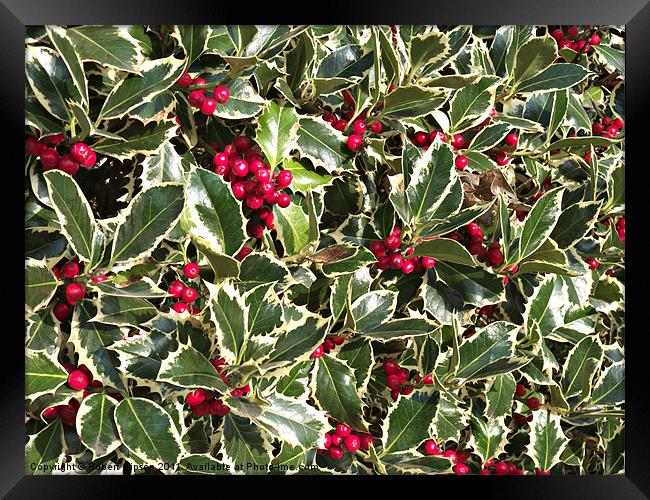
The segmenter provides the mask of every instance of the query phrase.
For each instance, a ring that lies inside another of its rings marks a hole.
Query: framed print
[[[12,404],[7,404],[4,491],[10,499],[55,492],[69,497],[77,480],[86,488],[129,480],[124,478],[174,476],[193,481],[218,476],[223,481],[297,481],[308,488],[321,479],[362,487],[373,481],[431,481],[453,492],[472,483],[484,494],[510,498],[645,498],[649,494],[646,409],[641,316],[642,226],[641,132],[647,107],[647,28],[650,10],[642,1],[619,7],[596,1],[580,19],[571,6],[518,4],[521,16],[500,15],[473,1],[455,13],[405,6],[402,15],[348,13],[337,21],[293,23],[274,12],[266,19],[243,20],[208,8],[200,20],[165,2],[140,2],[150,8],[90,12],[88,3],[64,2],[52,16],[25,2],[5,8],[7,111],[24,146],[23,196],[24,220],[14,228],[24,242],[24,346],[7,345],[5,356],[14,360]],[[632,239],[626,238],[626,218],[632,217]]]

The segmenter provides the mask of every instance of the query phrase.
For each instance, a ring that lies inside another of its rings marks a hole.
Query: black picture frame
[[[272,492],[311,495],[317,489],[337,495],[349,493],[349,488],[358,488],[366,494],[391,490],[412,495],[471,495],[468,489],[484,498],[618,498],[625,499],[650,498],[650,396],[645,375],[647,337],[642,316],[645,302],[643,224],[645,198],[644,167],[648,114],[650,99],[650,0],[539,0],[392,2],[382,0],[349,2],[327,1],[317,14],[318,4],[303,2],[292,6],[275,3],[264,8],[239,2],[183,2],[164,0],[114,0],[107,2],[72,0],[2,0],[0,7],[0,58],[3,120],[7,126],[4,138],[5,180],[2,193],[4,212],[6,255],[3,268],[5,280],[4,307],[2,407],[0,414],[0,496],[7,498],[64,498],[98,497],[134,494],[136,486],[165,488],[165,496],[227,494],[225,484],[241,493]],[[20,333],[25,328],[18,311],[22,310],[21,274],[23,256],[12,257],[21,250],[24,233],[20,211],[24,203],[21,185],[13,182],[23,158],[24,128],[24,26],[47,24],[138,24],[142,23],[197,24],[299,24],[462,24],[485,25],[524,24],[626,24],[626,162],[626,187],[632,191],[627,198],[626,216],[630,222],[626,240],[627,277],[626,316],[628,333],[626,340],[626,475],[617,476],[480,476],[346,477],[230,477],[217,484],[211,479],[192,477],[150,480],[105,476],[24,476],[24,368]],[[408,485],[404,481],[419,483],[414,489]]]

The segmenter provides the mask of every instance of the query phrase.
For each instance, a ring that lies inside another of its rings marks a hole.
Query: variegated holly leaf
[[[299,126],[297,113],[293,107],[281,104],[277,101],[270,101],[265,107],[258,119],[258,124],[256,134],[256,140],[266,157],[270,165],[272,170],[288,157],[291,150],[294,147]]]
[[[79,364],[85,364],[93,374],[94,380],[99,380],[102,384],[122,391],[126,390],[122,376],[115,364],[108,349],[114,342],[122,339],[122,333],[119,326],[104,324],[93,320],[98,312],[96,306],[87,301],[82,301],[75,307],[72,319],[70,336],[68,342],[72,344],[77,355]]]
[[[134,37],[128,26],[107,26],[80,26],[68,29],[67,33],[82,61],[91,61],[120,70],[130,72],[137,72],[144,59],[142,43]]]
[[[27,351],[25,357],[25,396],[32,400],[41,395],[54,392],[68,380],[68,374],[56,360],[55,356],[45,351]]]
[[[113,418],[115,406],[115,400],[104,394],[92,394],[83,399],[77,414],[77,427],[80,439],[83,444],[92,451],[94,459],[103,457],[111,453],[121,445],[116,425]]]
[[[471,421],[472,429],[472,436],[468,444],[483,462],[493,457],[497,457],[502,452],[503,452],[508,441],[507,436],[511,430],[505,425],[503,417],[484,420],[479,417],[472,417]]]
[[[329,174],[342,170],[347,170],[351,168],[350,155],[345,143],[345,136],[340,132],[334,129],[326,122],[319,118],[305,117],[301,117],[299,120],[298,134],[296,144],[298,150],[301,156],[307,158],[317,167],[323,167]]]
[[[354,372],[346,362],[328,354],[325,354],[317,360],[315,368],[312,373],[312,394],[319,408],[327,412],[329,416],[349,425],[354,429],[367,430],[367,425],[364,421],[362,415],[363,403],[358,394],[356,377]]]
[[[513,375],[510,373],[496,375],[492,380],[486,393],[486,405],[485,414],[489,421],[493,419],[507,415],[511,413],[516,386],[517,385]]]
[[[60,419],[57,418],[37,433],[31,436],[25,447],[25,466],[24,470],[26,475],[52,475],[56,467],[63,463],[65,459],[65,442],[63,426]]]
[[[129,160],[140,154],[146,156],[158,154],[163,147],[170,139],[176,135],[177,125],[172,121],[162,121],[159,123],[152,123],[145,125],[138,121],[130,123],[127,127],[119,131],[115,137],[111,137],[100,141],[93,148],[95,152],[121,160]]]
[[[177,464],[183,454],[181,438],[170,415],[159,405],[150,400],[142,398],[125,398],[116,405],[114,412],[115,423],[121,441],[137,458],[146,464],[157,466],[161,464]]]
[[[166,382],[178,386],[186,388],[202,388],[216,391],[220,393],[225,393],[227,388],[220,375],[211,363],[201,353],[191,346],[185,345],[181,345],[176,351],[171,353],[161,362],[157,378],[158,381]]]
[[[479,330],[471,337],[460,344],[459,349],[459,364],[454,377],[465,381],[480,379],[511,371],[519,367],[515,357],[515,345],[517,332],[521,330],[519,326],[503,321],[496,321]]]
[[[132,201],[116,227],[111,252],[111,265],[133,263],[140,261],[148,257],[179,220],[184,204],[183,186],[173,184],[155,186],[138,194]]]
[[[130,111],[144,104],[149,103],[157,96],[166,90],[177,81],[184,69],[184,62],[171,56],[167,58],[147,61],[140,66],[138,74],[129,76],[118,83],[107,97],[99,113],[97,121],[120,118]]]
[[[265,472],[264,467],[270,463],[272,446],[265,434],[246,417],[242,417],[229,413],[224,417],[223,426],[223,432],[221,438],[221,450],[224,462],[230,465],[236,473],[253,474],[260,474]]]
[[[433,422],[433,433],[438,439],[443,441],[452,440],[458,442],[460,438],[460,433],[468,424],[468,417],[465,409],[456,398],[449,394],[441,394],[437,406]]]
[[[565,435],[561,427],[559,416],[548,412],[542,411],[536,414],[531,424],[530,441],[526,449],[526,453],[533,461],[536,467],[544,471],[550,470],[559,460],[561,455],[569,440]]]
[[[408,397],[400,397],[396,404],[390,407],[382,426],[382,455],[401,452],[414,449],[430,436],[429,432],[437,409],[435,392],[419,391]]]
[[[61,282],[56,278],[44,260],[39,261],[32,259],[25,260],[25,304],[27,312],[33,312],[38,310],[45,306],[51,299],[54,295],[58,286]]]
[[[101,260],[105,243],[105,237],[95,220],[91,207],[76,181],[69,175],[59,170],[52,170],[44,174],[48,190],[48,194],[55,212],[56,212],[62,233],[81,261],[88,263],[88,270],[94,268]]]
[[[247,417],[253,422],[274,437],[292,446],[306,450],[322,446],[324,442],[324,433],[330,427],[324,413],[301,401],[289,398],[279,394],[270,394],[265,397],[265,404],[261,406],[239,400],[229,400],[232,410],[236,414]]]

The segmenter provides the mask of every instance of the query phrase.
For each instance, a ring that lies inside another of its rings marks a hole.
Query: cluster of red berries
[[[391,397],[395,402],[400,395],[407,395],[413,392],[415,388],[413,384],[409,384],[411,377],[410,371],[401,367],[397,361],[391,358],[385,358],[382,365],[383,370],[386,375],[386,384],[391,392]],[[414,377],[414,382],[429,385],[433,385],[433,377],[431,373],[423,377],[419,376]]]
[[[346,144],[349,149],[354,152],[358,151],[363,147],[364,141],[363,134],[378,134],[382,132],[383,126],[380,121],[374,120],[367,123],[367,112],[363,111],[359,115],[357,119],[351,124],[352,130],[348,137]],[[345,103],[345,107],[349,108],[339,118],[336,114],[328,112],[322,115],[323,120],[331,124],[332,128],[345,133],[350,121],[354,115],[355,100],[348,90],[343,90],[342,93]]]
[[[591,28],[590,26],[586,26],[583,32],[576,26],[569,26],[566,31],[566,35],[562,28],[558,27],[551,32],[551,36],[555,39],[558,45],[558,50],[564,48],[568,48],[576,52],[581,52],[586,53],[590,50],[591,46],[599,45],[601,42],[600,36],[596,32],[587,38],[588,32]]]
[[[499,166],[505,166],[512,160],[510,153],[517,148],[519,142],[519,138],[518,134],[514,132],[509,132],[504,139],[503,144],[494,146],[489,150],[487,151],[487,155],[491,157]]]
[[[470,458],[470,454],[466,451],[449,449],[443,452],[438,444],[432,439],[424,441],[423,450],[427,455],[438,456],[449,458],[454,465],[452,469],[455,475],[465,475],[471,471],[465,462]]]
[[[222,357],[215,357],[210,361],[219,374],[222,380],[226,385],[230,385],[230,380],[224,372],[224,369],[226,365],[226,360]],[[237,387],[233,389],[230,393],[232,397],[237,398],[248,395],[251,390],[250,384],[246,384],[245,386]]]
[[[343,337],[327,337],[322,344],[319,345],[312,353],[310,357],[314,359],[320,358],[324,353],[328,353],[336,347],[341,345],[347,340]]]
[[[64,141],[64,134],[56,134],[39,140],[35,137],[29,136],[26,141],[26,150],[29,155],[37,156],[43,165],[43,171],[58,169],[63,171],[71,175],[75,175],[78,171],[80,166],[87,168],[92,167],[96,162],[96,154],[89,146],[82,142],[77,142],[71,146],[68,153],[61,155],[57,149],[58,145]]]
[[[624,122],[621,118],[617,117],[613,119],[609,116],[605,116],[600,120],[595,120],[592,124],[592,134],[595,136],[601,136],[606,138],[613,139],[617,136],[624,127]]]
[[[364,433],[353,434],[350,426],[340,422],[335,428],[334,432],[325,434],[325,443],[323,449],[318,449],[319,454],[327,454],[332,460],[340,460],[344,454],[344,449],[350,453],[354,453],[360,449],[364,451],[368,450],[370,445],[374,443],[374,438],[370,434]]]
[[[213,391],[197,389],[187,394],[185,399],[187,404],[189,405],[193,415],[200,418],[206,415],[211,415],[224,416],[230,412],[230,408],[219,399],[217,399]]]
[[[420,272],[434,267],[437,262],[434,258],[427,256],[420,257],[412,255],[415,252],[413,247],[406,248],[403,255],[401,254],[402,240],[402,231],[399,226],[395,226],[388,237],[383,241],[375,241],[370,244],[369,249],[377,259],[377,266],[381,271],[390,268],[397,270],[401,270],[404,274],[409,274],[413,272]]]
[[[83,285],[73,282],[66,285],[65,293],[67,304],[62,302],[55,305],[53,309],[54,316],[60,321],[66,320],[69,316],[70,310],[69,305],[72,306],[76,305],[78,301],[83,299],[85,295],[85,289]],[[80,267],[78,263],[74,261],[69,261],[59,270],[56,266],[52,268],[52,272],[58,281],[63,277],[69,279],[73,279],[80,274]]]
[[[476,222],[470,222],[464,228],[464,236],[458,231],[454,231],[447,236],[466,246],[471,255],[475,255],[479,262],[484,262],[492,267],[498,267],[505,260],[498,241],[492,242],[489,246],[485,247],[483,243],[485,236],[481,227]]]
[[[540,408],[542,404],[537,397],[529,397],[525,399],[526,406],[532,411],[536,411]],[[524,384],[519,383],[516,387],[515,392],[515,396],[518,398],[525,398],[528,393],[529,395],[529,391]]]
[[[214,172],[221,176],[227,181],[231,182],[231,187],[234,197],[242,202],[246,216],[249,220],[246,229],[249,236],[258,239],[262,238],[265,226],[270,232],[274,227],[274,215],[270,207],[276,204],[281,208],[287,208],[291,202],[289,194],[279,192],[290,186],[293,179],[293,175],[290,170],[281,170],[272,177],[270,165],[262,160],[262,155],[258,148],[253,146],[249,138],[245,136],[239,136],[234,139],[233,143],[226,146],[223,152],[217,152],[213,158]],[[241,260],[252,251],[244,247],[236,257]]]
[[[98,380],[93,380],[93,376],[89,369],[83,364],[76,368],[71,363],[63,363],[63,367],[68,373],[68,378],[67,382],[69,387],[78,391],[83,390],[82,399],[87,397],[90,393],[86,388],[100,388],[104,385]],[[53,406],[46,408],[43,412],[43,417],[49,421],[59,417],[65,425],[74,426],[78,409],[80,405],[79,401],[72,397],[67,404]],[[118,393],[106,393],[118,401],[124,398]]]
[[[194,107],[198,108],[202,114],[208,116],[213,114],[218,104],[225,104],[228,100],[230,96],[229,88],[223,86],[217,86],[213,92],[213,97],[206,95],[206,89],[199,89],[193,90],[189,93],[188,98],[189,103]],[[204,85],[207,83],[205,79],[198,77],[193,79],[189,74],[184,72],[176,83],[184,89],[194,85]]]
[[[411,142],[416,146],[426,150],[437,140],[444,142],[448,141],[456,152],[468,148],[471,142],[471,138],[467,138],[461,134],[454,134],[448,138],[444,133],[438,130],[434,130],[431,132],[419,131],[415,132],[411,138]],[[510,151],[507,147],[516,147],[519,139],[516,133],[511,133],[506,136],[505,141],[507,146],[499,150],[496,146],[488,153],[494,157],[499,165],[506,165],[511,159],[507,156]],[[471,129],[471,132],[477,132],[489,124],[492,119],[496,116],[496,111],[493,107],[489,112],[489,117],[479,124]],[[461,170],[465,169],[469,163],[467,156],[461,154],[456,156],[454,163],[455,167]]]
[[[192,315],[200,312],[200,309],[191,305],[198,299],[198,292],[192,287],[188,286],[180,280],[174,280],[168,286],[167,291],[175,298],[179,298],[183,301],[176,302],[172,307],[175,312],[180,313],[190,312],[190,306]],[[195,279],[199,276],[200,268],[196,263],[190,262],[185,265],[183,271],[186,278],[191,279]]]

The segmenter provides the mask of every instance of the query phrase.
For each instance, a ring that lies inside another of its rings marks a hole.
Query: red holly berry
[[[66,320],[68,318],[69,314],[69,307],[67,304],[63,303],[57,303],[53,308],[53,313],[57,320],[61,322]]]
[[[343,457],[343,452],[340,447],[332,445],[328,450],[328,455],[331,459],[335,460],[339,460]]]
[[[48,166],[56,166],[59,160],[59,155],[56,149],[50,148],[46,146],[42,148],[39,157],[42,163]]]
[[[464,463],[461,463],[454,465],[452,469],[455,475],[465,475],[469,473],[470,471],[469,467],[465,464]]]
[[[72,371],[69,375],[67,380],[68,384],[72,389],[77,390],[84,390],[88,386],[89,382],[88,376],[81,370],[77,369],[77,370]]]
[[[570,38],[574,38],[579,34],[579,30],[577,26],[570,26],[567,30],[567,34],[569,37]]]
[[[455,134],[452,139],[452,143],[451,141],[452,146],[456,149],[461,149],[463,145],[464,146],[466,141],[465,141],[464,137],[460,134]]]
[[[479,471],[479,475],[491,475],[491,471],[490,471],[487,469],[482,469]]]
[[[182,282],[178,280],[173,280],[170,284],[167,289],[168,293],[170,293],[174,298],[178,298],[180,297],[183,290],[185,289],[186,285]]]
[[[600,122],[594,122],[592,125],[592,134],[595,135],[599,135],[604,131],[604,127],[602,123]]]
[[[342,132],[344,131],[347,125],[347,121],[343,119],[336,120],[338,121],[332,123],[331,126],[335,129]]]
[[[403,265],[402,263],[401,269],[404,274],[410,274],[415,269],[415,265],[413,261],[409,259],[408,260],[404,260]]]
[[[197,405],[193,406],[191,406],[191,410],[194,416],[200,418],[204,416],[208,413],[209,406],[209,402],[204,401],[203,402]]]
[[[408,381],[410,377],[410,375],[409,371],[403,368],[399,368],[396,373],[401,383],[404,383]]]
[[[551,35],[555,40],[559,42],[564,36],[562,29],[558,28],[557,28],[552,31]]]
[[[359,436],[352,434],[345,437],[344,441],[344,445],[348,452],[353,453],[357,451],[360,447],[361,443]]]
[[[430,439],[425,441],[424,446],[424,452],[429,455],[435,455],[440,454],[438,445],[434,440]]]
[[[187,287],[182,290],[181,297],[184,302],[189,304],[193,302],[198,298],[198,294],[194,288],[191,287]]]
[[[316,359],[321,357],[324,353],[324,348],[323,344],[321,344],[314,350],[310,356],[311,358]]]
[[[196,389],[196,390],[186,395],[186,402],[191,406],[195,406],[200,404],[204,402],[206,398],[205,392],[201,389]]]
[[[494,459],[490,458],[491,459],[486,460],[484,464],[484,467],[492,467],[494,464]]]
[[[522,384],[517,384],[515,392],[515,395],[518,397],[523,397],[526,393],[527,392],[526,387]]]
[[[186,72],[184,72],[180,77],[177,82],[178,85],[184,88],[185,88],[189,87],[192,83],[192,77]]]
[[[224,86],[219,86],[214,89],[213,95],[217,103],[221,104],[225,104],[228,100],[230,95],[230,93],[228,88]]]
[[[85,288],[81,285],[77,283],[72,283],[67,286],[65,291],[66,297],[68,301],[71,305],[76,305],[76,301],[83,299],[85,292]]]
[[[262,238],[264,229],[261,225],[254,223],[250,220],[247,225],[247,234],[251,237],[258,239]]]
[[[74,426],[76,418],[77,412],[77,407],[70,404],[65,405],[59,405],[57,408],[57,412],[62,421],[64,425],[70,426]]]
[[[399,365],[395,360],[390,358],[387,358],[383,360],[383,365],[382,367],[385,374],[390,375],[394,374],[398,371],[399,367]]]
[[[505,462],[500,462],[495,465],[495,473],[498,475],[505,475],[509,474],[510,470],[509,464]]]
[[[370,129],[372,133],[378,134],[382,132],[383,126],[381,122],[379,121],[372,121],[368,126]]]
[[[45,408],[42,413],[42,417],[46,420],[51,420],[55,419],[58,415],[58,407],[54,406],[52,407]]]
[[[207,83],[207,82],[204,78],[200,77],[199,77],[192,79],[192,85],[203,85]],[[201,89],[200,91],[205,93],[205,89]]]
[[[542,470],[538,468],[535,468],[535,474],[538,475],[550,475],[550,470]]]
[[[532,397],[527,399],[526,404],[532,411],[536,411],[540,407],[540,403],[539,399],[535,397]]]
[[[194,262],[190,262],[184,265],[183,271],[186,278],[193,279],[197,277],[198,277],[200,270],[199,266],[195,263]]]
[[[424,269],[429,269],[435,267],[436,263],[436,261],[433,257],[424,256],[420,258],[420,263]]]
[[[205,99],[204,90],[195,90],[191,92],[190,92],[188,96],[188,100],[190,104],[194,107],[200,107],[203,102]]]
[[[247,151],[253,145],[248,137],[244,135],[241,135],[234,138],[233,144],[237,152],[241,153]]]
[[[457,459],[457,455],[455,451],[450,449],[451,450],[446,450],[442,455],[445,457],[450,458],[452,463],[457,463],[458,457]]]
[[[87,160],[91,152],[91,150],[89,146],[82,142],[76,142],[70,149],[70,153],[74,160],[78,162],[78,163],[82,163]]]
[[[468,164],[468,159],[465,155],[460,155],[456,157],[455,162],[455,166],[459,169],[464,169]]]
[[[361,135],[355,134],[353,134],[348,137],[347,142],[347,146],[351,151],[355,152],[359,150],[360,150],[363,145],[363,139]]]
[[[176,312],[180,314],[187,312],[189,312],[189,308],[187,304],[184,302],[176,302],[172,307],[172,309]]]
[[[353,122],[353,130],[355,134],[359,135],[363,134],[366,130],[366,124],[363,120],[359,119],[358,119]]]
[[[293,175],[291,171],[287,170],[281,170],[276,176],[275,180],[278,187],[282,189],[289,186],[293,179]]]
[[[262,205],[264,201],[263,198],[255,194],[248,194],[246,197],[246,204],[249,208],[254,209],[259,209]]]
[[[589,258],[585,260],[585,261],[590,269],[594,270],[598,268],[599,266],[599,262],[594,258]]]
[[[332,124],[337,121],[337,118],[335,114],[327,112],[322,115],[323,120],[331,124]]]
[[[77,262],[73,261],[68,261],[61,269],[61,274],[65,277],[69,279],[75,278],[80,272],[80,268]]]
[[[286,193],[282,193],[278,195],[277,199],[277,203],[279,207],[284,208],[288,207],[290,205],[291,201],[290,197]]]
[[[515,147],[518,145],[519,136],[515,133],[513,132],[508,134],[507,134],[505,138],[505,142],[508,146]]]
[[[624,124],[623,120],[619,117],[618,117],[613,120],[612,124],[619,129],[623,129],[624,128]]]
[[[236,181],[238,182],[234,182],[231,186],[231,189],[234,197],[239,200],[243,200],[246,196],[246,192],[245,183],[242,181]]]
[[[383,242],[379,241],[373,241],[370,245],[370,251],[377,257],[384,256],[386,253],[386,248]]]
[[[365,433],[363,433],[359,435],[360,443],[360,447],[362,450],[366,451],[368,450],[370,445],[374,443],[374,439],[372,435]]]
[[[208,116],[212,115],[216,109],[217,101],[213,98],[209,97],[205,97],[200,106],[200,112],[205,115]]]
[[[407,395],[413,392],[414,391],[414,387],[412,386],[402,386],[400,390],[400,394],[405,395]]]
[[[395,374],[391,374],[387,376],[386,383],[387,387],[388,387],[393,390],[397,390],[401,387],[401,383],[402,383],[399,376]]]
[[[498,165],[503,166],[507,165],[510,161],[510,157],[507,156],[507,151],[503,150],[501,150],[497,152],[496,157],[496,161]]]
[[[36,156],[40,153],[42,146],[38,139],[32,136],[28,136],[26,140],[26,152],[30,155]]]
[[[398,270],[401,269],[404,262],[404,260],[402,256],[396,253],[393,253],[393,254],[389,256],[389,266],[394,269]]]
[[[345,341],[346,339],[343,337],[334,337],[332,340],[336,346],[342,345]]]
[[[350,435],[351,435],[351,428],[347,425],[343,423],[338,423],[335,429],[336,433],[337,434],[342,437],[346,437]]]
[[[501,251],[497,248],[491,248],[486,252],[485,257],[486,261],[490,266],[495,267],[500,265],[504,261],[504,257]]]

